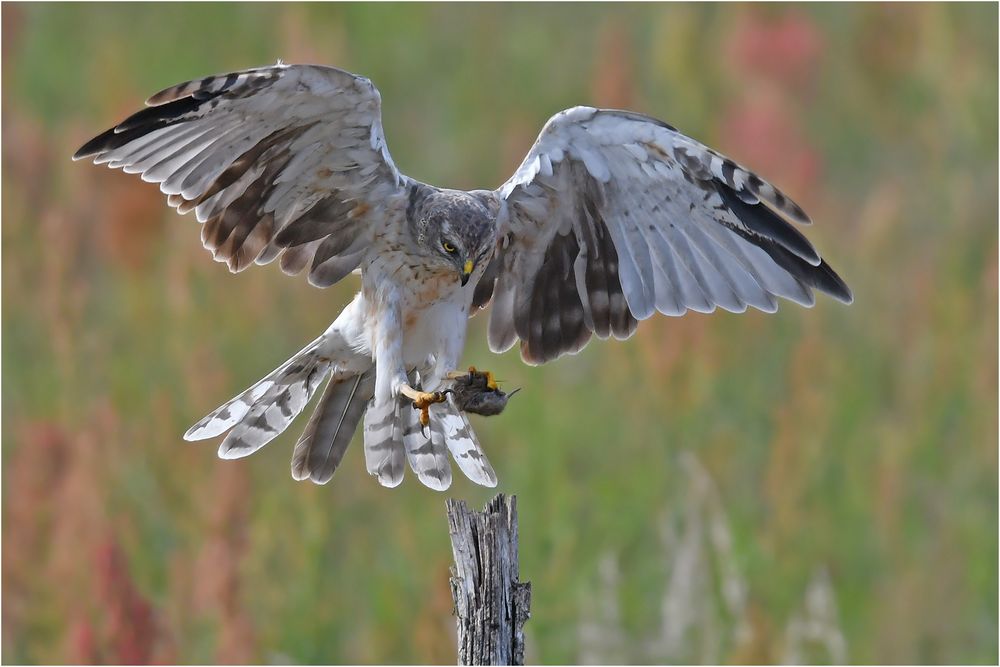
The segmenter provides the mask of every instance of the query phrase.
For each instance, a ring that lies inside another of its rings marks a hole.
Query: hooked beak
[[[464,264],[463,269],[461,276],[461,281],[462,287],[466,285],[474,268],[474,262],[471,260],[466,260]]]

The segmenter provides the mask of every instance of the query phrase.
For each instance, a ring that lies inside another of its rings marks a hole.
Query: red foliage
[[[253,662],[256,658],[253,626],[250,618],[242,604],[242,586],[240,564],[248,548],[249,539],[247,534],[248,500],[251,496],[245,468],[237,464],[220,467],[220,482],[213,487],[210,502],[212,509],[206,533],[211,536],[203,545],[195,570],[194,606],[196,610],[215,619],[219,625],[216,653],[216,660],[221,663],[235,664]]]
[[[33,422],[16,429],[16,438],[21,444],[13,449],[5,467],[5,490],[3,508],[4,539],[3,544],[3,611],[2,622],[5,647],[20,631],[24,623],[28,623],[32,602],[37,598],[39,583],[37,572],[39,564],[46,555],[54,509],[52,489],[58,487],[66,474],[66,457],[70,449],[70,444],[64,432],[52,423]]]
[[[113,537],[108,536],[98,546],[94,555],[96,577],[97,599],[104,612],[102,620],[103,656],[106,661],[125,664],[148,664],[152,662],[158,634],[152,605],[138,592],[130,576],[127,562],[120,546]]]
[[[52,613],[66,621],[62,641],[54,643],[38,656],[42,662],[53,660],[86,664],[101,663],[146,664],[164,659],[170,646],[165,628],[159,623],[153,603],[141,593],[130,573],[127,557],[116,535],[118,527],[107,515],[101,490],[108,485],[105,444],[118,425],[113,416],[98,411],[93,421],[70,432],[49,422],[27,423],[16,430],[18,442],[8,463],[4,504],[3,621],[5,644],[33,622],[24,612],[32,606],[53,604]]]
[[[734,73],[741,78],[765,79],[792,89],[800,89],[808,86],[814,79],[825,47],[822,36],[810,18],[798,11],[782,12],[773,16],[755,8],[744,15],[728,42],[728,62],[733,64]]]
[[[69,630],[69,653],[72,661],[81,664],[97,664],[102,660],[93,620],[88,614],[81,614],[72,621]]]
[[[137,588],[131,578],[126,557],[119,543],[109,533],[93,550],[89,568],[93,573],[90,589],[83,598],[76,601],[76,608],[68,632],[67,651],[69,660],[81,664],[150,664],[163,661],[163,650],[168,646],[165,630],[159,622],[153,605]]]
[[[825,47],[821,34],[810,18],[798,11],[767,12],[754,8],[742,14],[727,42],[727,62],[731,64],[731,74],[739,80],[739,95],[724,113],[719,141],[733,157],[750,168],[763,174],[794,198],[800,199],[814,187],[822,173],[820,155],[805,136],[798,112],[817,76]]]
[[[760,174],[766,174],[768,179],[795,199],[800,198],[817,184],[821,173],[821,160],[819,152],[811,145],[789,103],[779,95],[765,94],[746,98],[728,108],[723,116],[719,142],[733,158]]]
[[[591,81],[591,97],[594,105],[601,107],[626,109],[635,107],[635,89],[634,74],[635,70],[631,35],[626,27],[614,20],[602,25],[595,54],[594,72]]]

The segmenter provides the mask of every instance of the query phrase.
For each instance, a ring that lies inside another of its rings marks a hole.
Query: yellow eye
[[[442,244],[443,249],[448,253],[452,253],[456,252],[456,247],[450,243],[445,240]]]

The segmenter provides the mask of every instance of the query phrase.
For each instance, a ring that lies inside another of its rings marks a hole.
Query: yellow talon
[[[409,386],[404,384],[401,389],[401,393],[412,400],[412,404],[415,409],[420,410],[419,420],[422,426],[427,426],[429,423],[429,410],[430,406],[436,403],[441,403],[447,400],[447,394],[439,391],[431,392],[425,392],[413,389]]]
[[[413,399],[413,408],[420,410],[419,420],[422,426],[427,426],[429,423],[429,410],[430,406],[436,403],[443,403],[446,399],[446,395],[442,392],[436,391],[434,392],[417,392],[417,396]]]

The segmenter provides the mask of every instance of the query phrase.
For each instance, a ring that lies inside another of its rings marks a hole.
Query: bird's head
[[[470,193],[455,191],[441,191],[427,196],[416,224],[418,243],[432,261],[439,266],[455,269],[462,286],[466,284],[473,273],[487,258],[494,242],[495,226],[495,216],[486,201]]]

